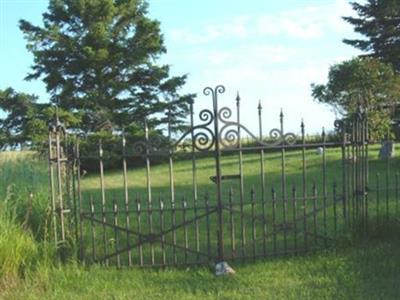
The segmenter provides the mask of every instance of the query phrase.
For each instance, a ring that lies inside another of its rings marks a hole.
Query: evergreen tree
[[[350,4],[357,13],[359,17],[344,17],[345,20],[354,26],[354,30],[364,36],[364,39],[343,39],[344,43],[351,45],[365,52],[372,57],[378,58],[387,63],[391,63],[396,71],[400,73],[400,1],[396,0],[368,0],[365,4],[361,4],[354,2]]]
[[[20,20],[20,27],[27,40],[27,48],[34,54],[34,63],[31,73],[27,75],[28,80],[42,78],[46,84],[52,102],[64,109],[82,116],[78,128],[87,133],[102,130],[110,131],[127,127],[140,123],[146,118],[151,126],[155,127],[163,121],[157,117],[157,113],[164,112],[167,108],[172,107],[172,120],[178,127],[181,123],[181,119],[187,112],[187,103],[194,95],[179,95],[179,89],[185,84],[186,76],[169,76],[169,65],[158,65],[157,61],[166,50],[158,21],[150,19],[147,15],[147,2],[140,0],[50,0],[47,12],[43,13],[43,27],[36,26],[24,20]]]

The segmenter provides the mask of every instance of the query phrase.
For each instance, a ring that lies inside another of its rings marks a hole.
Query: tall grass
[[[0,154],[0,275],[1,284],[8,284],[19,277],[25,277],[26,273],[34,269],[41,264],[52,264],[54,256],[54,249],[48,241],[49,215],[46,180],[47,182],[46,166],[40,158],[33,153],[4,152]]]

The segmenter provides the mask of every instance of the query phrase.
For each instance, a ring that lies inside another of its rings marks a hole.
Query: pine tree
[[[392,65],[397,72],[400,72],[400,1],[396,0],[368,0],[365,4],[361,4],[354,2],[350,4],[357,13],[359,17],[343,17],[346,21],[354,26],[354,30],[364,36],[364,39],[343,39],[344,43],[348,44],[363,51],[368,55],[372,56]]]
[[[187,103],[194,95],[179,95],[179,89],[185,84],[186,76],[169,76],[169,65],[158,65],[157,61],[166,50],[158,21],[150,19],[147,15],[148,11],[147,2],[140,0],[50,0],[47,12],[43,13],[43,27],[36,26],[23,19],[19,25],[27,40],[27,48],[34,54],[34,64],[26,80],[43,78],[51,97],[51,102],[57,104],[63,109],[81,115],[80,129],[87,133],[102,130],[111,130],[125,128],[143,122],[145,117],[154,128],[161,122],[156,114],[172,107],[172,120],[178,126],[182,117],[187,113]]]

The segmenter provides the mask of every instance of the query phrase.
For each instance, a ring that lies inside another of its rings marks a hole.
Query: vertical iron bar
[[[396,209],[395,207],[396,216],[397,216],[399,208],[399,174],[400,173],[396,172],[395,179],[395,187],[396,193],[395,191],[396,199]]]
[[[53,160],[55,159],[53,156],[53,135],[51,129],[49,132],[49,158],[48,162],[49,166],[49,179],[50,193],[52,209],[52,218],[54,234],[54,240],[56,247],[58,243],[57,224],[56,203],[55,185],[54,180],[54,175]]]
[[[387,153],[386,158],[386,167],[385,182],[386,186],[385,190],[386,198],[386,220],[390,219],[389,218],[389,182],[390,164],[389,153]],[[388,145],[389,139],[389,131],[387,134],[386,141],[386,145]]]
[[[195,218],[195,235],[196,245],[197,257],[197,261],[198,263],[200,258],[199,254],[200,250],[199,229],[199,222],[197,218],[197,204],[198,200],[197,181],[196,161],[195,150],[196,144],[194,133],[194,117],[193,104],[193,100],[191,100],[189,104],[190,104],[190,123],[191,137],[192,147],[191,151],[192,157],[192,184],[193,202]]]
[[[166,265],[166,260],[165,241],[165,236],[163,232],[164,232],[164,203],[161,197],[161,193],[160,192],[159,199],[159,203],[160,215],[159,213],[160,219],[160,230],[162,234],[161,237],[161,242],[162,260],[162,264],[165,265]]]
[[[200,262],[200,253],[199,255],[200,249],[200,236],[199,232],[200,232],[199,228],[198,213],[198,201],[197,194],[196,192],[196,196],[193,197],[194,216],[195,220],[195,233],[196,249],[197,253],[196,262]]]
[[[379,173],[377,173],[376,176],[376,213],[377,223],[379,223],[380,215],[380,194],[379,177]]]
[[[286,184],[286,176],[285,163],[286,165],[285,158],[285,146],[286,144],[284,138],[284,131],[283,120],[284,114],[283,116],[283,112],[281,109],[280,116],[280,130],[283,138],[281,152],[281,192],[282,196],[283,216],[283,223],[284,229],[283,227],[284,241],[284,252],[286,255],[287,249],[287,221],[286,217],[287,213],[287,205]]]
[[[353,207],[352,203],[352,199],[353,197],[351,184],[352,180],[352,162],[351,149],[353,141],[352,142],[352,137],[351,132],[348,136],[349,140],[349,142],[346,148],[347,157],[346,158],[347,163],[346,164],[346,169],[347,179],[346,183],[347,189],[346,187],[347,193],[346,206],[347,210],[346,214],[347,216],[348,224],[352,224]],[[347,129],[351,131],[351,126],[353,126],[352,122],[351,125],[349,129]]]
[[[151,181],[150,164],[150,151],[149,130],[147,120],[145,119],[144,123],[145,127],[145,131],[146,149],[146,158],[145,156],[146,164],[146,174],[147,192],[147,196],[148,216],[148,231],[151,235],[153,232],[153,226],[152,205]],[[153,242],[150,243],[151,259],[151,264],[154,265],[155,261],[154,244]]]
[[[184,195],[182,202],[182,219],[184,224],[184,246],[185,244],[184,260],[185,264],[187,264],[188,258],[188,254],[187,249],[189,249],[188,235],[188,231],[186,222],[187,218],[186,219],[187,207],[187,201],[185,196]]]
[[[360,105],[357,110],[355,128],[355,162],[354,160],[355,166],[355,201],[356,199],[355,206],[356,210],[355,215],[357,219],[359,218],[360,214],[360,194],[361,190],[360,177],[361,170],[360,172],[360,162],[361,158],[360,153],[360,138],[359,134],[360,128]]]
[[[294,249],[296,253],[297,251],[297,194],[296,187],[293,183],[292,192],[292,207],[293,213],[292,211],[293,217],[293,223],[294,241]]]
[[[113,206],[114,224],[114,238],[115,248],[115,252],[118,253],[119,249],[119,239],[117,225],[118,227],[118,206],[116,202],[115,195],[114,193],[113,198]],[[117,254],[116,258],[117,260],[117,268],[120,268],[121,266],[121,261],[120,254]]]
[[[58,191],[58,207],[60,219],[61,237],[62,242],[64,246],[66,236],[65,234],[64,213],[64,206],[63,195],[62,180],[63,180],[62,176],[61,157],[61,153],[60,134],[61,126],[59,122],[58,116],[57,114],[56,137],[56,159]]]
[[[240,183],[239,187],[240,211],[241,216],[240,220],[241,232],[241,242],[242,254],[241,252],[243,259],[244,259],[246,255],[246,226],[244,218],[244,193],[243,170],[243,155],[241,150],[240,149],[239,152],[239,173]],[[239,149],[243,148],[242,147],[241,132],[240,121],[240,97],[238,92],[237,94],[236,100],[237,114],[237,121],[238,145]]]
[[[277,238],[276,233],[277,235],[276,220],[276,192],[274,187],[273,186],[271,191],[272,193],[272,218],[273,236],[273,252],[275,256],[277,253]]]
[[[137,220],[138,238],[138,246],[139,262],[140,266],[143,266],[144,261],[143,258],[143,249],[142,242],[141,219],[141,200],[139,195],[136,195],[136,204]]]
[[[337,231],[337,208],[336,204],[337,198],[337,190],[336,179],[333,184],[333,210],[334,232],[334,236],[336,239]]]
[[[327,235],[327,215],[326,211],[327,203],[327,188],[326,167],[326,135],[324,127],[323,126],[322,131],[323,146],[322,161],[322,165],[323,193],[323,219],[324,237],[328,236]],[[327,240],[328,239],[324,238],[325,246],[327,246]]]
[[[153,234],[153,207],[152,202],[148,202],[148,206],[147,208],[148,216],[147,214],[148,220],[148,232],[151,237]],[[154,265],[155,263],[155,258],[154,243],[152,239],[150,242],[151,265]]]
[[[172,157],[173,153],[172,144],[172,139],[171,120],[171,111],[169,110],[167,114],[168,120],[168,139],[169,143],[168,148],[169,171],[169,180],[170,192],[171,202],[175,202],[175,197],[174,178],[173,162]]]
[[[255,214],[255,196],[254,185],[251,189],[251,209],[252,227],[252,244],[253,256],[253,260],[255,260],[256,256],[256,233]]]
[[[172,227],[174,228],[172,232],[173,242],[173,263],[176,264],[177,264],[177,258],[176,247],[177,243],[176,228],[176,209],[175,202],[174,200],[173,202],[171,198],[171,210],[172,223]]]
[[[266,215],[266,208],[265,181],[265,176],[264,155],[264,151],[262,148],[260,151],[260,166],[261,188],[261,195],[262,205],[263,235],[263,255],[266,256],[266,238],[267,234]],[[258,108],[259,130],[259,139],[261,143],[263,141],[262,120],[262,116],[261,111],[262,113],[261,99],[259,102]]]
[[[365,147],[364,138],[365,140],[364,133],[365,133],[364,128],[364,113],[361,114],[359,129],[359,145],[360,151],[359,149],[360,163],[359,171],[360,191],[360,215],[362,223],[365,226],[365,193],[365,181],[364,183],[365,175]]]
[[[122,136],[123,164],[123,171],[124,189],[125,211],[125,220],[127,232],[126,233],[128,251],[128,266],[132,266],[132,252],[130,248],[130,235],[128,230],[130,229],[129,205],[129,200],[127,172],[126,149],[126,140],[124,132]]]
[[[103,157],[103,153],[102,142],[100,139],[99,146],[99,158],[100,178],[101,191],[102,207],[102,212],[103,232],[103,240],[104,256],[107,256],[108,252],[107,240],[106,229],[106,225],[105,225],[107,221],[105,212],[106,208],[105,184],[104,179],[104,174]],[[109,262],[108,258],[105,261],[107,267],[109,263]]]
[[[73,153],[72,161],[72,167],[70,171],[73,173],[71,175],[72,179],[72,195],[74,214],[74,225],[76,240],[75,240],[77,248],[78,246],[77,257],[78,261],[81,261],[80,241],[79,228],[79,221],[78,221],[80,216],[79,205],[77,202],[79,201],[79,197],[77,194],[77,188],[76,184],[77,180],[77,168],[78,164],[77,159],[77,154],[76,150],[77,140],[75,135],[75,139],[72,148],[72,155]]]
[[[218,229],[217,233],[218,245],[218,259],[220,262],[224,261],[224,253],[223,216],[222,190],[221,173],[221,161],[220,163],[221,155],[220,143],[219,120],[218,98],[217,94],[220,92],[224,92],[225,88],[221,86],[217,86],[214,90],[213,96],[214,96],[213,102],[214,122],[214,127],[215,149],[216,171],[217,193],[217,213]]]
[[[368,204],[369,176],[369,161],[368,157],[369,153],[369,136],[368,121],[368,117],[367,113],[365,113],[364,120],[364,138],[365,160],[364,175],[365,189],[364,187],[365,193],[365,218],[366,226],[368,226]]]
[[[92,242],[92,260],[95,261],[96,261],[96,255],[95,238],[95,226],[94,221],[95,215],[93,199],[92,195],[90,195],[90,206],[91,224]]]
[[[352,169],[351,174],[351,192],[352,212],[352,223],[354,224],[356,213],[356,203],[355,203],[357,196],[357,190],[355,177],[357,173],[356,172],[356,162],[357,158],[356,153],[356,144],[357,142],[356,137],[357,117],[355,116],[353,117],[352,128],[352,141],[351,150],[352,154],[351,161],[351,165]]]
[[[76,150],[77,172],[76,176],[77,180],[77,191],[79,210],[79,236],[80,234],[79,242],[80,256],[80,260],[83,261],[84,259],[84,251],[83,230],[83,205],[82,201],[81,182],[81,177],[80,172],[81,172],[80,151],[80,146],[79,139],[77,139],[76,142]]]
[[[347,174],[348,164],[346,158],[346,149],[347,141],[346,126],[344,122],[343,121],[341,131],[342,129],[342,145],[341,147],[342,159],[342,204],[343,216],[346,222],[348,216],[347,209],[348,194],[347,193]]]
[[[317,238],[317,201],[317,190],[315,182],[313,182],[312,192],[313,210],[313,216],[314,242],[316,246],[318,241]]]
[[[229,201],[230,219],[231,239],[231,255],[233,259],[236,255],[236,251],[235,232],[234,218],[233,211],[233,191],[232,187],[230,187],[229,192],[228,199],[229,197]]]
[[[71,179],[71,172],[74,168],[73,163],[70,159],[69,154],[69,141],[68,136],[65,131],[62,137],[63,141],[64,147],[59,149],[63,149],[60,156],[62,164],[61,163],[62,172],[64,179],[64,184],[66,201],[64,203],[64,208],[63,213],[68,211],[69,215],[71,212],[74,219],[76,210],[75,203],[72,203],[72,197],[73,193],[71,193],[72,184]],[[66,220],[68,228],[72,233],[72,225],[71,218],[67,217]],[[65,221],[65,216],[64,219]]]
[[[306,202],[307,194],[306,173],[306,168],[305,147],[305,125],[303,119],[301,122],[302,149],[302,178],[303,200],[303,231],[304,247],[307,252],[308,246],[308,242],[307,223],[307,200]]]
[[[211,246],[210,231],[210,227],[209,208],[209,198],[208,193],[206,193],[204,198],[205,202],[206,218],[206,227],[207,245],[207,250],[208,258],[210,261],[211,255]]]

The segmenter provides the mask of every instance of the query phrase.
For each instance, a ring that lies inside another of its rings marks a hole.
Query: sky
[[[171,65],[171,75],[188,74],[188,80],[181,93],[196,93],[195,108],[196,113],[205,108],[211,108],[212,102],[210,98],[203,95],[203,87],[221,84],[226,87],[226,92],[218,98],[220,107],[225,106],[235,109],[236,92],[240,92],[241,102],[241,123],[257,134],[257,105],[260,100],[263,107],[263,115],[264,133],[279,125],[279,113],[282,108],[285,118],[285,130],[299,133],[301,118],[305,123],[307,132],[311,134],[318,133],[324,127],[328,130],[332,129],[336,114],[328,107],[317,103],[311,97],[311,83],[326,83],[329,67],[334,64],[350,59],[360,54],[356,49],[342,43],[342,39],[356,37],[352,27],[340,18],[354,14],[347,0],[200,0],[149,0],[149,16],[161,21],[161,31],[164,36],[167,53],[160,59],[160,63]],[[39,80],[29,82],[24,80],[33,62],[33,56],[25,48],[26,43],[18,27],[18,20],[25,19],[36,25],[42,25],[42,13],[46,11],[48,0],[0,0],[0,90],[10,86],[18,91],[38,95],[41,102],[47,102],[49,98],[44,84]]]

